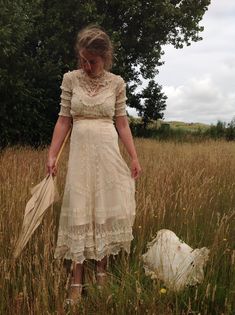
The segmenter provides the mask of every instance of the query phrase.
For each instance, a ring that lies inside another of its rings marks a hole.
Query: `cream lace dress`
[[[118,142],[118,135],[113,122],[114,117],[126,115],[126,88],[124,80],[119,76],[106,71],[99,78],[91,79],[82,69],[64,73],[61,89],[61,104],[59,115],[73,117],[73,126],[70,141],[70,147],[67,172],[59,223],[57,242],[53,258],[60,258],[69,259],[81,263],[86,259],[101,260],[104,256],[115,255],[123,248],[126,252],[130,254],[130,244],[133,238],[132,229],[135,217],[135,181],[131,176],[131,172],[120,152]],[[79,116],[85,119],[75,119]]]

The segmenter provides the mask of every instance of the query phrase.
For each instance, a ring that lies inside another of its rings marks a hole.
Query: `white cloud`
[[[226,1],[226,4],[218,0],[213,0],[201,24],[205,26],[203,34],[203,41],[195,43],[181,50],[177,50],[170,46],[166,47],[163,59],[165,63],[160,69],[160,74],[156,77],[156,81],[162,85],[165,92],[168,97],[165,115],[165,120],[179,120],[195,122],[216,123],[217,120],[230,121],[235,115],[235,32],[234,22],[235,14],[235,3],[231,0]]]
[[[206,77],[198,80],[194,78],[186,82],[186,84],[177,87],[169,86],[164,87],[164,91],[168,97],[168,105],[165,114],[166,120],[180,120],[188,122],[216,123],[217,120],[230,121],[235,114],[234,108],[235,100],[235,93],[224,93],[218,85],[213,81],[211,77]]]
[[[127,106],[127,110],[130,115],[135,117],[139,117],[138,116],[136,109],[128,107]]]

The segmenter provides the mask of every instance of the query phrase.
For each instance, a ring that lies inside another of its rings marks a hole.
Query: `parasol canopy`
[[[46,210],[55,202],[59,200],[59,196],[56,183],[56,177],[48,173],[44,179],[30,190],[32,196],[26,205],[21,232],[15,246],[13,253],[14,258],[18,257],[34,232],[41,223],[45,214]],[[62,151],[65,144],[70,134],[72,126],[68,131],[56,159],[55,165],[57,164]]]

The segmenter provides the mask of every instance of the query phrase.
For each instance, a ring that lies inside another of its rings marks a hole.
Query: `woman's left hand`
[[[131,176],[135,179],[137,179],[139,177],[141,170],[141,168],[139,162],[137,158],[133,158],[135,159],[132,159],[131,164]]]

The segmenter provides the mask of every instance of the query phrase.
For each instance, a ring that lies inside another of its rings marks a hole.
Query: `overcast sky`
[[[201,23],[205,28],[201,35],[204,39],[198,42],[194,42],[188,47],[178,50],[170,46],[165,46],[165,54],[162,59],[166,63],[159,68],[160,73],[156,78],[157,82],[162,85],[164,91],[167,96],[167,107],[164,113],[165,121],[170,121],[174,120],[188,122],[215,123],[219,120],[229,122],[235,115],[235,0],[212,0],[211,4],[205,14]],[[135,115],[134,109],[127,109],[131,115]]]

